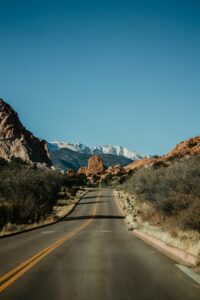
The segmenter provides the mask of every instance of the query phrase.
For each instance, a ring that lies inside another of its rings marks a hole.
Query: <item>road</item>
[[[200,286],[176,267],[175,262],[134,236],[125,226],[123,218],[110,189],[90,191],[81,201],[72,214],[63,221],[50,226],[8,238],[0,239],[0,299],[7,300],[61,300],[65,299],[76,300],[121,300],[136,299],[169,300],[200,299]]]

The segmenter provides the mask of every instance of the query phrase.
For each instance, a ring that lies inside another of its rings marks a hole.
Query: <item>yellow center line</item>
[[[0,278],[0,283],[4,282],[0,287],[0,292],[2,292],[9,286],[25,273],[35,265],[46,256],[61,245],[79,232],[91,223],[96,214],[97,206],[97,202],[94,207],[93,211],[91,219],[90,219],[84,224],[79,227],[54,243],[41,251],[24,262],[17,267],[10,271],[6,274],[1,277]]]

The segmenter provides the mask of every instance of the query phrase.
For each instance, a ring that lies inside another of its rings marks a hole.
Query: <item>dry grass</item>
[[[196,230],[200,232],[200,155],[186,159],[173,161],[167,164],[156,165],[146,168],[142,168],[134,172],[130,178],[125,183],[121,185],[121,189],[137,196],[138,203],[142,204],[143,203],[149,203],[150,207],[150,210],[146,208],[143,214],[144,220],[150,218],[152,222],[160,222],[159,218],[170,226],[177,227],[182,230]]]
[[[156,210],[152,203],[146,202],[137,201],[135,196],[126,192],[120,191],[115,191],[115,196],[120,204],[124,212],[127,217],[126,220],[129,227],[136,228],[143,232],[152,236],[162,241],[168,245],[172,246],[191,254],[195,256],[200,258],[200,233],[195,230],[181,230],[178,226],[174,224],[173,218],[168,217],[167,220],[160,212]]]
[[[28,164],[18,159],[13,160],[9,162],[0,159],[0,230],[8,223],[20,225],[32,223],[39,223],[51,215],[54,207],[59,199],[67,200],[71,197],[75,197],[77,192],[86,182],[84,178],[80,176],[69,177],[69,176],[61,174],[60,172],[51,170],[47,168],[40,168],[35,165]]]
[[[61,219],[67,215],[73,208],[76,204],[83,196],[88,190],[87,188],[79,190],[76,197],[72,197],[68,200],[64,200],[62,199],[58,201],[58,204],[54,205],[53,208],[52,214],[43,219],[36,223],[26,224],[20,224],[8,223],[4,226],[0,232],[0,236],[4,236],[10,234],[20,232],[31,229],[41,227],[39,226],[49,225],[60,219]]]

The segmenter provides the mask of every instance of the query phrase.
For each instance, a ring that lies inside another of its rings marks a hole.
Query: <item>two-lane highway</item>
[[[61,222],[47,227],[0,240],[0,299],[7,300],[30,300],[34,299],[59,300],[67,299],[74,300],[97,300],[118,299],[122,300],[131,299],[145,299],[168,300],[187,299],[195,300],[200,299],[200,286],[176,267],[175,262],[134,236],[125,226],[123,217],[116,204],[111,190],[104,189],[90,192],[84,197],[71,215]]]

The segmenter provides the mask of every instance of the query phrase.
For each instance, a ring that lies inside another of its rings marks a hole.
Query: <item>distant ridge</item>
[[[89,147],[81,143],[75,143],[75,144],[67,142],[53,141],[55,142],[48,143],[48,146],[50,151],[54,151],[62,149],[69,149],[76,152],[81,153],[93,155],[94,154],[109,154],[126,157],[132,160],[137,160],[146,157],[145,155],[140,154],[137,152],[133,151],[121,146],[110,145],[100,146],[96,146],[92,148]]]
[[[48,147],[52,161],[55,167],[66,170],[70,168],[77,170],[81,167],[87,166],[87,162],[90,157],[95,154],[99,155],[104,161],[107,167],[114,166],[118,164],[125,166],[131,163],[136,160],[144,158],[145,156],[138,153],[134,151],[129,150],[126,148],[119,146],[110,145],[100,146],[95,146],[93,149],[81,143],[77,143],[73,144],[74,143],[65,142],[53,141],[55,142],[48,143]]]

